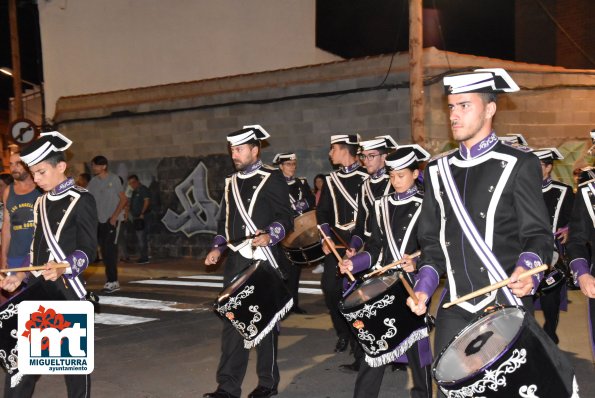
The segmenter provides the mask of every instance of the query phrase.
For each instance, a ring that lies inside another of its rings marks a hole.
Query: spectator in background
[[[315,176],[314,181],[314,187],[313,192],[315,196],[315,204],[317,207],[320,197],[321,192],[325,181],[325,178],[323,174],[319,174]]]
[[[5,189],[11,184],[13,183],[13,179],[11,175],[7,173],[2,173],[0,176],[0,230],[3,224],[3,219],[4,201],[3,201]]]
[[[133,174],[128,177],[128,183],[132,190],[132,195],[130,199],[130,206],[129,215],[132,219],[138,242],[140,257],[137,261],[137,264],[145,264],[149,262],[148,251],[148,224],[147,219],[150,214],[151,208],[151,192],[147,187],[140,183],[138,176]]]
[[[91,179],[91,177],[89,173],[82,173],[77,177],[76,184],[77,185],[81,187],[86,188],[87,188]]]
[[[4,204],[3,215],[1,261],[2,268],[12,268],[21,266],[29,254],[34,230],[34,205],[38,197],[42,194],[31,177],[30,171],[21,160],[19,153],[10,154],[9,165],[11,175],[14,181],[8,188],[4,190],[2,198]]]
[[[100,247],[104,262],[107,280],[102,291],[105,293],[111,293],[120,289],[117,272],[118,257],[117,234],[117,223],[121,213],[127,204],[127,199],[125,195],[122,182],[118,176],[108,171],[108,161],[106,157],[100,155],[92,158],[92,169],[94,176],[87,187],[89,191],[94,196],[97,206],[98,219],[99,223],[98,228],[98,242]]]

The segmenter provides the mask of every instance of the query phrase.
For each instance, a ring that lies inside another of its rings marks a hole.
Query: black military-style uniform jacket
[[[578,277],[586,273],[590,273],[595,276],[595,270],[593,266],[595,263],[595,180],[591,180],[579,185],[574,203],[571,219],[569,223],[569,238],[566,246],[570,262],[570,266],[575,284],[577,284]]]
[[[240,208],[235,201],[233,191],[235,182],[244,208],[257,229],[268,231],[271,241],[269,246],[273,246],[285,237],[293,228],[292,210],[290,209],[288,186],[281,172],[277,169],[264,165],[260,161],[250,166],[246,170],[234,173],[226,178],[224,195],[222,199],[220,215],[218,222],[218,234],[214,240],[214,246],[223,251],[226,247],[240,254],[246,258],[251,258],[251,240],[240,240],[253,233],[242,217]]]
[[[417,226],[423,200],[423,194],[414,186],[404,193],[394,193],[381,197],[375,201],[373,210],[370,219],[371,236],[366,241],[364,251],[357,254],[351,259],[353,264],[353,272],[358,273],[370,268],[375,264],[382,252],[382,265],[386,265],[401,259],[404,254],[410,254],[420,249],[417,237]]]
[[[325,177],[326,181],[322,189],[318,205],[316,211],[317,220],[327,236],[332,237],[331,228],[339,234],[344,241],[348,242],[357,217],[357,200],[358,194],[361,184],[368,176],[364,168],[357,162],[348,167],[342,167],[338,170]],[[336,244],[340,241],[335,240]]]
[[[488,270],[496,269],[486,263],[487,254],[478,255],[478,243],[469,240],[457,218],[453,205],[448,195],[454,191],[443,182],[439,168],[439,163],[444,156],[447,160],[465,211],[499,264],[507,278],[518,265],[528,269],[551,261],[553,242],[553,237],[547,221],[548,215],[541,191],[542,175],[538,159],[535,155],[500,142],[494,132],[490,135],[470,149],[461,144],[458,150],[453,150],[430,161],[424,173],[424,201],[418,227],[418,235],[422,253],[418,266],[418,282],[414,290],[426,292],[430,297],[437,285],[439,276],[446,273],[448,292],[451,300],[493,283],[495,279],[488,275]],[[508,298],[515,299],[509,291],[500,290],[458,305],[466,311],[477,312],[495,300],[497,294],[499,303],[509,303],[503,293],[509,293]],[[534,278],[534,287],[538,285],[540,278]]]
[[[288,187],[290,203],[295,216],[299,215],[309,210],[313,210],[315,205],[315,198],[306,179],[302,177],[296,178],[286,179]]]
[[[549,221],[552,233],[554,233],[559,229],[567,226],[571,216],[574,199],[574,195],[572,187],[566,184],[547,178],[542,185],[542,190],[543,196],[549,215]]]
[[[374,202],[376,199],[388,194],[393,191],[392,185],[390,183],[390,177],[383,166],[374,175],[370,175],[361,185],[358,197],[358,208],[357,217],[351,240],[350,247],[358,251],[367,239],[371,236],[370,217],[373,212]]]
[[[97,245],[97,227],[98,223],[96,206],[94,198],[86,189],[75,185],[73,179],[69,178],[52,190],[38,198],[34,207],[34,216],[35,230],[29,258],[31,265],[43,265],[49,261],[68,262],[70,267],[62,277],[55,282],[45,281],[42,276],[38,278],[38,282],[47,284],[49,288],[58,290],[68,299],[84,299],[86,294],[80,275],[95,258]],[[47,221],[46,227],[50,229],[55,239],[49,246],[44,231],[43,223]]]

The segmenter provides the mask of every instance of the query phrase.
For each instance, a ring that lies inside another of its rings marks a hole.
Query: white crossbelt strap
[[[46,204],[47,194],[44,194],[41,199],[41,206],[39,206],[40,214],[40,220],[42,225],[44,236],[52,257],[58,262],[65,262],[66,257],[51,229],[49,220],[47,215]],[[83,299],[86,295],[86,290],[78,277],[68,278],[62,277],[67,281],[79,298]],[[61,221],[62,224],[70,213],[71,208],[77,203],[74,199],[70,204],[69,209],[66,211],[65,216]]]
[[[440,172],[440,176],[444,184],[447,195],[451,203],[457,219],[467,239],[492,278],[497,282],[509,278],[497,259],[480,234],[470,217],[462,201],[448,162],[448,158],[446,156],[438,160],[438,167]],[[514,295],[508,287],[504,287],[503,291],[508,301],[513,305],[521,305],[521,301]]]
[[[251,218],[244,205],[241,198],[239,188],[237,184],[237,174],[234,174],[231,180],[232,194],[237,207],[238,211],[246,226],[250,234],[255,234],[258,229]],[[278,270],[278,265],[269,247],[264,247],[260,246],[256,248],[254,253],[254,257],[259,258],[259,255],[264,255],[264,259],[268,260],[271,265]]]
[[[331,178],[335,184],[340,193],[345,199],[350,206],[355,210],[357,210],[357,202],[348,192],[342,183],[337,175],[337,172],[333,172],[329,174]]]

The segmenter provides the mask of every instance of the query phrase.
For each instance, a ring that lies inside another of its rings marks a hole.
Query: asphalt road
[[[212,311],[212,304],[221,288],[221,270],[214,269],[207,273],[197,260],[160,260],[148,265],[120,264],[121,290],[109,295],[100,294],[101,313],[96,316],[95,369],[92,375],[92,396],[102,398],[152,398],[197,397],[216,388],[215,375],[219,357],[221,321]],[[305,290],[300,296],[300,305],[309,312],[305,315],[292,315],[283,322],[279,345],[279,365],[281,372],[280,397],[348,398],[352,396],[355,374],[342,373],[337,369],[340,364],[352,362],[348,353],[333,353],[335,339],[320,290],[319,277],[305,269],[300,287]],[[576,371],[582,397],[595,397],[595,370],[587,340],[586,301],[579,291],[571,291],[569,312],[562,312],[559,330],[560,348],[568,353]],[[408,372],[387,370],[385,376],[380,397],[408,397]],[[54,398],[67,396],[63,378],[59,376],[44,376],[38,383],[35,398]],[[104,283],[104,271],[100,265],[93,265],[86,273],[90,290],[98,292]],[[243,385],[242,396],[246,396],[257,384],[254,367],[255,359],[253,353]]]

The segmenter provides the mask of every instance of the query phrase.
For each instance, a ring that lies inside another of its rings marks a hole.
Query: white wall
[[[315,48],[315,0],[74,0],[39,0],[39,9],[42,41],[47,113],[48,118],[53,118],[56,100],[61,97],[196,80],[307,65],[332,61],[339,58]]]

